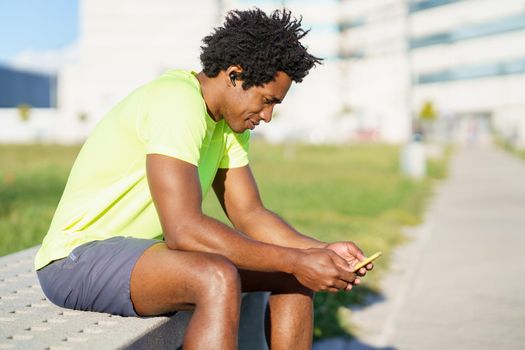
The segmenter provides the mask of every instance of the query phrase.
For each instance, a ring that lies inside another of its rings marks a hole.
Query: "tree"
[[[31,106],[28,104],[19,104],[17,107],[19,114],[20,119],[24,122],[26,122],[29,120],[31,111]]]

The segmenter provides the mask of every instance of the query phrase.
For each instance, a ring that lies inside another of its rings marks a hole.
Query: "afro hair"
[[[215,29],[209,36],[204,37],[200,58],[203,68],[203,72],[209,77],[214,77],[231,66],[239,66],[243,69],[238,78],[242,80],[244,89],[265,84],[273,80],[278,71],[285,72],[294,82],[301,82],[311,68],[320,63],[322,59],[309,54],[299,40],[310,31],[301,29],[301,19],[293,18],[291,12],[287,10],[276,10],[269,15],[257,8],[250,10],[231,10],[226,16],[224,25]]]

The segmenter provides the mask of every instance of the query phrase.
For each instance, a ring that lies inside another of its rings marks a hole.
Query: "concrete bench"
[[[181,347],[185,330],[192,312],[179,312],[171,317],[159,317],[145,318],[123,317],[102,313],[69,310],[55,306],[46,299],[40,287],[36,274],[33,269],[33,259],[39,247],[35,247],[0,258],[0,349],[40,349],[44,350],[83,349],[177,349]],[[243,296],[239,340],[239,349],[260,350],[267,349],[263,329],[264,310],[268,297],[267,293],[249,293]]]

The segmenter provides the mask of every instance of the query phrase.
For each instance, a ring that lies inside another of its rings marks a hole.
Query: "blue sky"
[[[75,42],[78,36],[78,0],[0,0],[0,63],[8,60],[22,51],[29,49],[36,51],[59,49]]]

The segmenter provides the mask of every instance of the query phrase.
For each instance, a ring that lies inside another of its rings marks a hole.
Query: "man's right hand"
[[[301,251],[294,265],[292,273],[301,284],[316,292],[320,291],[337,292],[341,290],[350,290],[353,283],[356,282],[356,275],[344,259],[338,255],[333,251],[329,249],[312,248]]]

